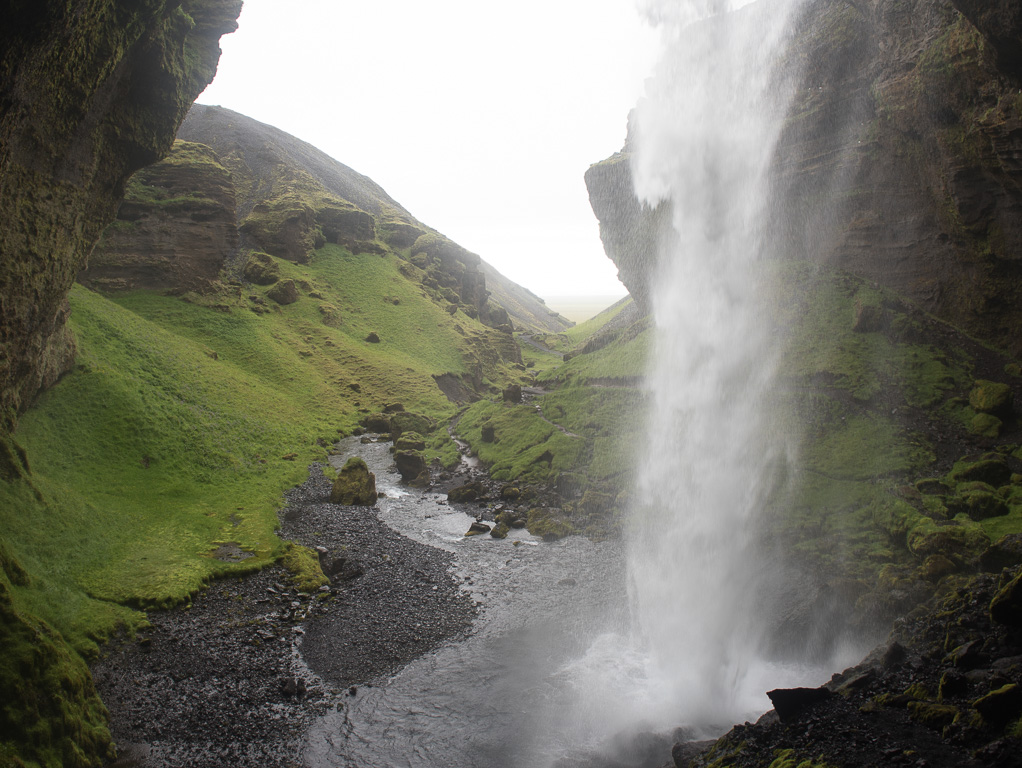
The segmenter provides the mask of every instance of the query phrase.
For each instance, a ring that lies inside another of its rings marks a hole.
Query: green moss
[[[576,532],[572,523],[557,511],[545,508],[534,508],[529,510],[526,527],[531,534],[542,538],[548,541],[559,539],[572,534]]]
[[[293,542],[288,542],[282,553],[280,561],[290,574],[293,582],[299,591],[310,593],[329,583],[322,571],[316,551]]]
[[[782,749],[774,751],[774,760],[769,764],[768,768],[834,768],[833,764],[826,762],[822,757],[815,759],[802,758],[796,754],[795,750],[791,749]]]

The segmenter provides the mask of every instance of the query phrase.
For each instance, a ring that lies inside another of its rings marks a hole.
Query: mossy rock
[[[1009,514],[1010,509],[1006,502],[994,493],[986,490],[972,490],[961,494],[957,497],[948,500],[948,508],[956,514],[963,512],[972,520],[980,521]]]
[[[951,489],[942,481],[936,478],[928,478],[920,480],[915,483],[915,487],[921,494],[928,495],[946,495]]]
[[[511,485],[506,485],[500,488],[500,499],[507,501],[513,501],[518,500],[521,496],[521,491],[517,486]]]
[[[295,585],[299,591],[310,593],[329,583],[320,566],[318,554],[310,548],[289,541],[279,562],[289,571]]]
[[[300,295],[294,280],[290,279],[285,279],[278,282],[267,291],[267,297],[281,305],[287,305],[292,304],[298,301]]]
[[[910,701],[907,706],[911,718],[924,725],[935,730],[940,730],[954,722],[960,713],[957,707],[949,705],[926,701]]]
[[[282,278],[279,266],[269,254],[258,252],[252,252],[249,257],[243,271],[244,278],[250,282],[260,285],[272,285]]]
[[[371,506],[377,502],[376,478],[362,458],[358,457],[350,457],[339,472],[333,484],[330,497],[331,504]]]
[[[485,496],[485,489],[482,483],[478,481],[475,481],[449,490],[447,495],[448,500],[455,503],[471,501]]]
[[[559,514],[560,510],[545,508],[533,508],[528,511],[526,527],[531,534],[539,537],[546,541],[553,541],[574,534],[575,530],[572,524]]]
[[[396,450],[402,450],[423,451],[426,447],[426,442],[422,435],[414,431],[410,431],[399,436],[394,444]]]
[[[391,418],[387,415],[379,413],[370,415],[364,418],[362,424],[369,432],[383,434],[390,433],[392,429]]]
[[[1014,533],[1004,536],[988,548],[982,555],[980,561],[981,568],[986,572],[999,573],[1002,569],[1016,566],[1022,564],[1022,534]]]
[[[980,481],[996,487],[1011,481],[1012,470],[1007,463],[999,459],[986,459],[976,462],[956,465],[955,469],[950,474],[951,479],[958,482]]]
[[[969,394],[969,403],[972,408],[981,413],[992,414],[1010,410],[1012,402],[1012,390],[1007,384],[985,380],[976,380]]]
[[[993,725],[1001,726],[1022,714],[1022,687],[1014,683],[1009,683],[972,702],[974,707],[982,717],[984,721]]]
[[[437,422],[430,417],[419,414],[408,412],[400,412],[390,415],[390,431],[395,438],[400,435],[406,432],[413,432],[423,435],[429,434],[436,430],[437,426]]]
[[[981,436],[991,438],[995,438],[999,437],[1003,423],[999,418],[991,414],[983,413],[977,413],[971,420],[969,424],[969,429],[971,433]]]
[[[498,539],[502,539],[506,538],[510,531],[510,526],[505,523],[499,522],[490,530],[491,537]]]
[[[394,460],[401,477],[407,482],[422,482],[424,477],[428,477],[428,468],[424,457],[421,451],[413,450],[397,450],[394,455]]]
[[[935,583],[945,576],[958,570],[958,568],[954,562],[944,555],[939,553],[935,553],[927,556],[923,563],[918,570],[919,577],[931,583]]]
[[[990,604],[990,613],[993,620],[1003,625],[1013,627],[1022,627],[1022,575],[1021,573],[996,593]]]

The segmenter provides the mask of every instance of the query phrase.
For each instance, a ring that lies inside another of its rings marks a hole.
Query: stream
[[[623,558],[618,544],[573,537],[551,543],[538,541],[522,528],[501,541],[486,535],[464,537],[478,508],[472,504],[449,505],[444,496],[403,486],[389,455],[389,443],[363,443],[349,437],[331,463],[340,468],[350,455],[362,455],[377,479],[380,518],[394,530],[410,538],[454,554],[454,576],[479,606],[478,616],[469,637],[446,644],[406,666],[391,678],[363,687],[342,706],[318,718],[309,731],[303,753],[304,764],[316,768],[330,766],[377,768],[443,766],[473,768],[570,765],[588,750],[607,749],[607,737],[638,726],[622,713],[642,713],[642,687],[634,682],[644,674],[644,660],[626,650],[627,609]],[[635,701],[621,701],[626,692]]]

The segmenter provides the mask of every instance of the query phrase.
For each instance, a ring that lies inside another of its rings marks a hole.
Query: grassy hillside
[[[143,290],[106,297],[79,287],[72,293],[72,327],[80,345],[77,366],[24,416],[16,437],[27,453],[32,471],[27,480],[0,483],[0,520],[5,566],[1,596],[27,634],[49,626],[56,650],[66,642],[87,659],[97,652],[98,644],[120,628],[133,632],[146,623],[141,609],[185,603],[210,578],[260,567],[280,556],[283,546],[274,533],[283,492],[306,477],[309,462],[324,458],[331,442],[355,430],[363,417],[393,402],[442,422],[457,410],[436,385],[433,375],[479,375],[497,388],[519,372],[505,357],[511,338],[459,312],[449,314],[398,269],[404,262],[395,255],[355,254],[328,244],[304,266],[274,259],[283,279],[295,280],[301,298],[283,307],[266,295],[272,288],[226,286],[216,295],[173,297]],[[67,719],[63,732],[92,728],[103,744],[102,712],[79,658],[62,650],[56,657],[41,656],[8,635],[4,654],[28,653],[21,665],[0,666],[0,687],[15,694],[3,706],[12,742],[36,739],[36,748],[18,748],[22,757],[45,761],[53,734],[31,735],[31,722]],[[80,691],[55,714],[39,710],[40,691],[19,681],[28,668]],[[457,460],[457,449],[441,428],[431,435],[426,454],[449,464]]]

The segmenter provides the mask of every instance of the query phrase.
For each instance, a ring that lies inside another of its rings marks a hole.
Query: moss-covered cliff
[[[58,1],[17,1],[8,7],[0,37],[0,290],[0,428],[6,432],[40,389],[52,383],[73,361],[74,343],[66,328],[67,293],[104,226],[112,219],[129,174],[167,153],[178,125],[196,96],[212,78],[219,58],[219,36],[235,29],[241,0],[187,0],[183,2],[106,0]],[[8,456],[6,474],[18,471]]]
[[[1019,71],[1011,52],[1022,49],[1017,8],[1012,3],[980,4],[960,2],[964,15],[949,0],[909,2],[818,0],[807,5],[799,24],[790,61],[801,73],[801,80],[772,165],[776,200],[785,201],[774,212],[773,236],[788,255],[836,266],[895,290],[931,313],[1013,353],[1018,353],[1022,327],[1022,222],[1022,172],[1016,160],[1022,148],[1022,103],[1019,99]],[[642,299],[655,268],[655,250],[664,213],[641,208],[633,196],[626,151],[592,167],[585,176],[607,249],[631,292]]]

